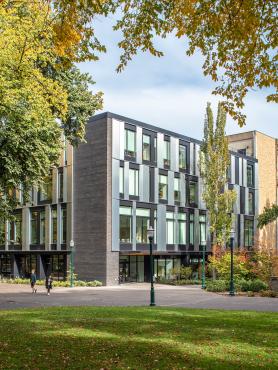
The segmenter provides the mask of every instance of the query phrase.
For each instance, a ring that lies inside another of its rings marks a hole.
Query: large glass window
[[[148,135],[143,134],[143,160],[148,161],[150,161],[151,153],[151,137]]]
[[[61,211],[61,242],[62,244],[66,244],[67,242],[67,210],[66,208],[62,208]]]
[[[197,204],[198,200],[198,183],[194,181],[189,181],[189,198],[188,200],[189,204]]]
[[[64,177],[63,174],[63,170],[61,170],[60,172],[59,170],[58,177],[58,193],[59,199],[63,201],[63,181]]]
[[[202,214],[199,217],[199,234],[200,246],[206,246],[206,215]]]
[[[125,168],[121,167],[119,169],[119,193],[122,194],[124,193],[124,169]]]
[[[166,200],[168,199],[168,177],[165,175],[159,175],[159,199]]]
[[[40,244],[44,244],[45,242],[45,211],[40,211],[39,225],[40,229]]]
[[[48,200],[51,201],[52,197],[52,176],[48,176],[45,180],[43,184],[40,189],[39,194],[39,200],[42,201]]]
[[[182,169],[186,169],[187,162],[186,153],[187,155],[186,148],[184,145],[179,145],[179,168]]]
[[[137,132],[126,129],[125,132],[125,155],[132,157],[135,157],[136,155],[136,133]]]
[[[136,242],[139,243],[147,243],[149,242],[147,236],[147,230],[149,225],[150,219],[150,210],[148,209],[136,209]]]
[[[31,219],[30,217],[31,223],[31,234],[30,238],[31,244],[44,244],[45,242],[45,213],[44,209],[39,211],[31,211]]]
[[[120,242],[123,243],[132,243],[132,208],[130,207],[120,207]]]
[[[179,213],[178,216],[178,238],[177,243],[180,244],[185,245],[186,243],[186,213]]]
[[[195,231],[194,218],[194,214],[192,213],[190,213],[189,218],[189,241],[190,245],[194,245],[195,235]]]
[[[57,242],[57,211],[56,209],[52,209],[51,214],[51,242],[52,244],[56,244]]]
[[[250,192],[249,190],[248,197],[248,201],[249,213],[250,215],[254,215],[254,196],[253,192]]]
[[[176,202],[180,202],[181,195],[180,186],[180,178],[175,178],[174,181],[174,199]]]
[[[253,246],[254,228],[254,224],[253,220],[248,220],[247,218],[244,222],[244,243],[245,247],[251,247]]]
[[[168,141],[164,140],[163,145],[163,151],[162,156],[163,154],[163,160],[164,166],[170,166],[170,141]]]
[[[253,187],[254,185],[254,166],[251,164],[247,164],[247,187]]]
[[[139,196],[139,170],[135,169],[129,169],[129,195],[134,196]]]
[[[12,240],[15,244],[21,244],[22,240],[22,215],[20,214],[16,214],[14,220],[9,222],[8,227],[8,242],[9,244]]]
[[[174,212],[166,212],[166,238],[167,244],[175,244],[175,227]]]

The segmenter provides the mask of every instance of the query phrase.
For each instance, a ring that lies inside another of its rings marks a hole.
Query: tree
[[[57,164],[61,149],[61,136],[64,132],[71,143],[76,144],[77,140],[83,138],[85,122],[102,104],[102,94],[93,95],[88,89],[93,80],[87,75],[82,74],[70,62],[69,56],[62,56],[57,47],[53,22],[53,13],[47,1],[35,2],[19,1],[15,2],[5,1],[0,5],[0,28],[1,32],[0,45],[0,190],[0,221],[11,216],[13,210],[18,202],[17,193],[22,190],[26,199],[31,187],[40,185],[48,174],[50,169]]]
[[[157,36],[164,38],[169,34],[173,34],[178,38],[183,38],[187,47],[186,52],[189,57],[199,50],[204,58],[203,73],[219,84],[212,93],[224,96],[223,108],[242,126],[245,122],[245,115],[241,112],[247,92],[254,89],[274,88],[277,92],[270,92],[267,97],[268,102],[278,102],[277,28],[277,0],[208,0],[204,1],[192,0],[98,0],[77,1],[67,0],[53,0],[59,18],[68,21],[60,23],[60,30],[64,27],[80,30],[80,36],[83,40],[83,45],[90,45],[89,40],[101,51],[106,50],[94,36],[93,22],[98,14],[106,15],[113,12],[117,19],[114,29],[122,31],[123,38],[118,45],[123,51],[118,68],[120,72],[139,50],[148,51],[155,56],[161,57],[164,53],[155,47],[155,40]]]
[[[265,226],[274,221],[278,219],[278,205],[273,204],[271,207],[265,207],[263,213],[258,216],[258,225],[257,223],[258,228],[262,229]]]
[[[232,223],[232,210],[236,195],[234,191],[226,189],[228,167],[230,163],[230,158],[227,139],[225,135],[226,115],[221,102],[218,105],[218,110],[215,128],[212,110],[208,102],[204,128],[204,138],[201,146],[199,166],[200,170],[200,174],[204,183],[204,191],[202,195],[207,207],[211,233],[213,237],[212,244],[224,245],[228,239]]]

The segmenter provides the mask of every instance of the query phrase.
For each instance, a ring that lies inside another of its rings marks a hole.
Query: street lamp
[[[74,271],[74,242],[72,239],[70,242],[70,248],[71,252],[70,257],[70,286],[73,287],[74,285],[74,273],[73,275]]]
[[[206,247],[204,244],[202,247],[202,289],[206,289],[206,285],[205,270],[205,261],[206,251]]]
[[[154,234],[154,230],[151,225],[147,230],[147,236],[149,241],[150,247],[150,267],[151,281],[150,300],[150,306],[155,306],[155,297],[153,281],[153,249],[152,251],[153,245]]]
[[[235,295],[234,286],[234,267],[233,263],[234,247],[234,240],[235,232],[233,228],[232,228],[230,232],[230,241],[231,257],[230,274],[230,289],[229,294],[230,296],[234,296]]]

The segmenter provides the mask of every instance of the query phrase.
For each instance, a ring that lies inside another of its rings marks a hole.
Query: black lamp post
[[[235,232],[233,228],[232,228],[230,232],[230,244],[231,254],[230,277],[230,289],[229,294],[230,296],[234,296],[235,295],[234,286],[234,267],[233,263],[234,249],[234,238]]]
[[[155,297],[153,279],[153,245],[154,233],[154,229],[150,226],[147,230],[147,234],[150,246],[150,269],[151,281],[150,300],[150,306],[155,306]]]

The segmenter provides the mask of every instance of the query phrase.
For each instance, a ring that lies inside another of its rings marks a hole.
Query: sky
[[[157,39],[156,46],[166,54],[161,58],[154,57],[147,53],[139,53],[120,74],[116,70],[121,52],[116,43],[121,39],[121,34],[112,30],[113,20],[100,18],[95,23],[96,36],[107,46],[107,53],[100,55],[100,60],[96,62],[79,63],[80,71],[90,73],[96,83],[92,88],[93,92],[104,91],[104,103],[103,112],[108,111],[141,121],[188,136],[198,139],[202,139],[205,110],[207,102],[211,102],[216,116],[217,102],[222,98],[210,94],[215,86],[209,77],[205,77],[202,72],[203,59],[200,53],[188,58],[185,53],[186,47],[185,40],[179,40],[172,36],[163,40]],[[235,121],[228,117],[226,130],[228,134],[254,130],[258,130],[278,139],[278,105],[273,103],[267,103],[265,98],[267,93],[260,90],[249,93],[244,110],[247,118],[245,127],[240,128]]]

